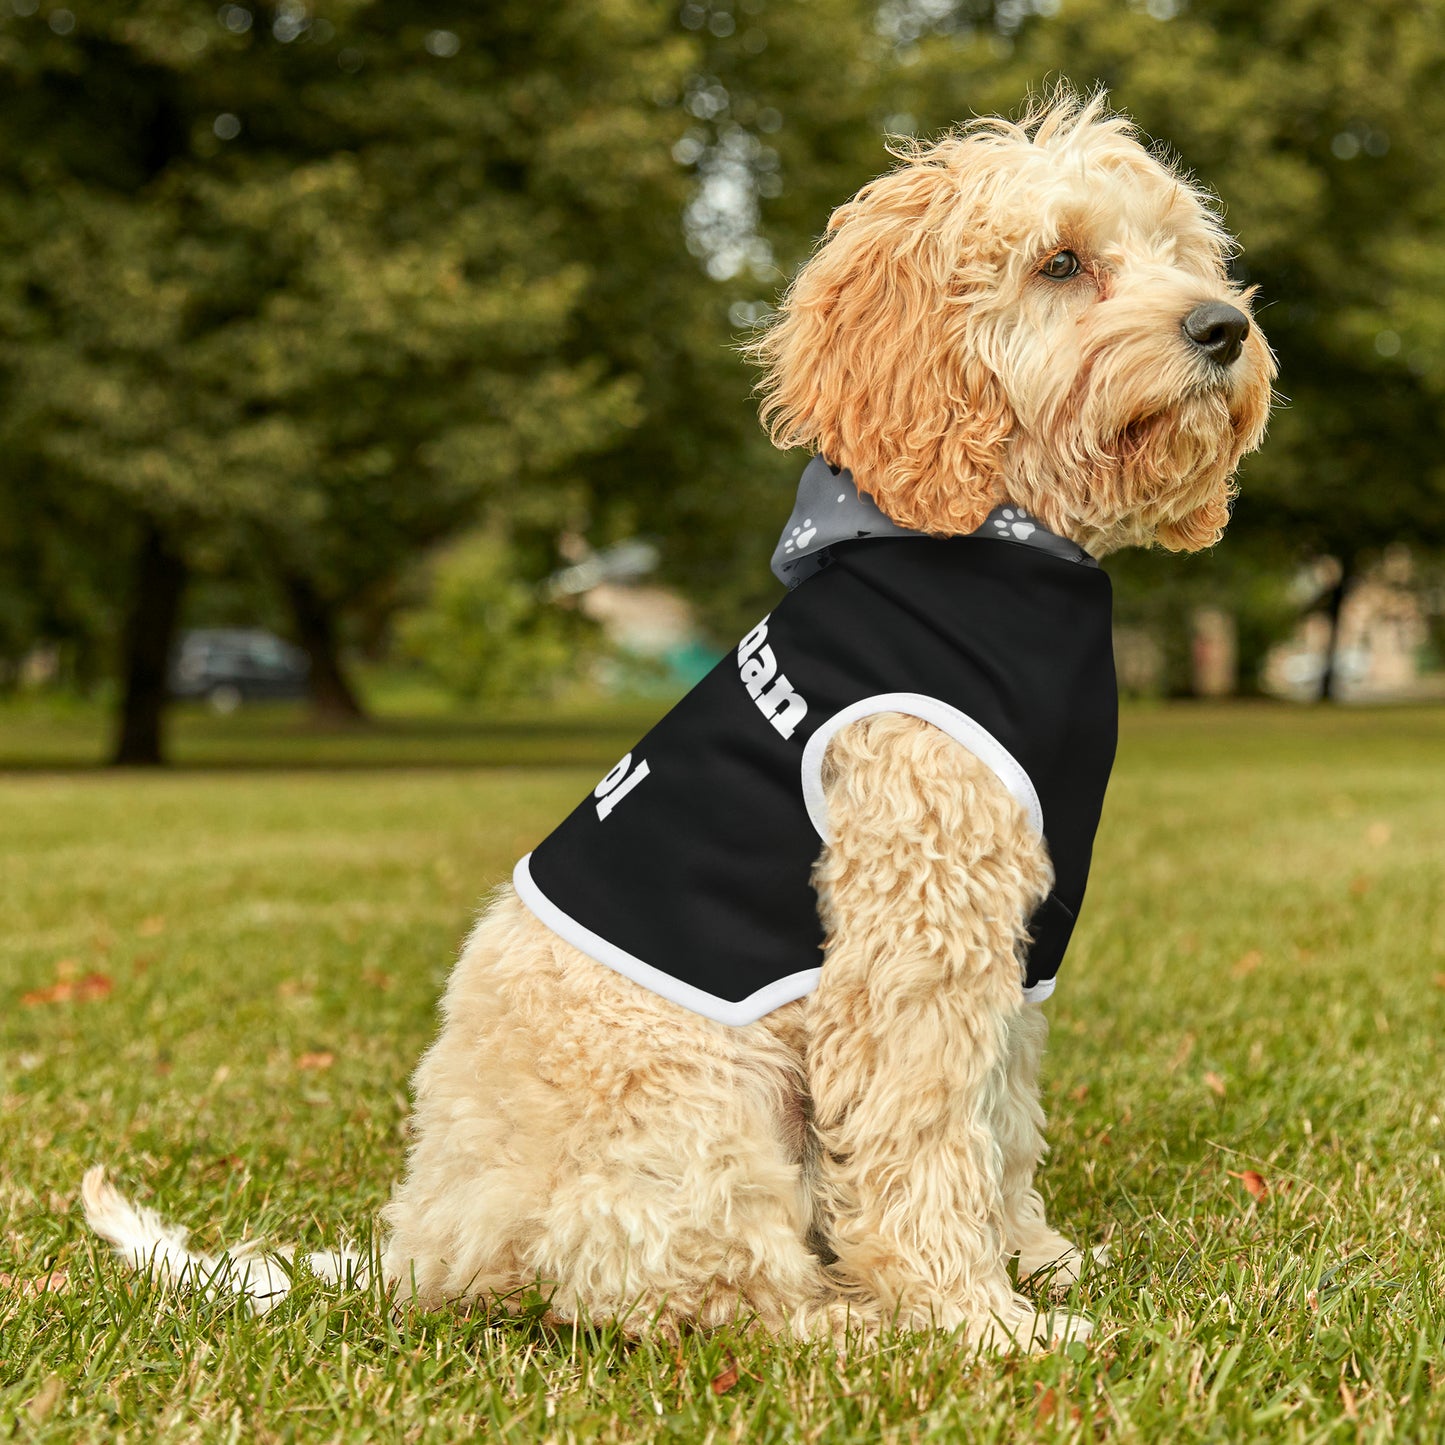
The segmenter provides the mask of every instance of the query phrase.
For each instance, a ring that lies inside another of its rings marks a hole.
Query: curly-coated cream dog
[[[1047,1223],[1034,1176],[1045,1146],[1037,1080],[1046,1024],[1020,973],[1036,912],[1059,875],[1031,799],[986,730],[938,724],[915,710],[867,709],[833,728],[815,758],[824,844],[811,874],[825,952],[752,996],[754,1017],[670,977],[594,937],[551,906],[536,868],[495,897],[471,935],[445,994],[442,1031],[418,1068],[409,1171],[386,1210],[385,1274],[401,1293],[428,1304],[550,1291],[553,1314],[664,1332],[748,1318],[773,1331],[837,1338],[851,1328],[965,1326],[971,1343],[1034,1345],[1087,1333],[1085,1320],[1039,1316],[1007,1272],[1076,1275],[1080,1253]],[[1266,427],[1273,359],[1226,267],[1230,244],[1210,201],[1102,105],[1059,95],[1016,124],[990,118],[903,153],[900,164],[839,209],[755,350],[765,369],[764,413],[776,443],[828,457],[839,506],[870,497],[888,542],[907,569],[993,523],[1073,547],[1082,565],[1126,544],[1193,550],[1216,542],[1228,518],[1232,472]],[[762,693],[778,662],[756,633],[721,670],[761,730],[783,736],[814,702],[782,674]],[[85,1191],[93,1224],[133,1257],[170,1252],[172,1273],[187,1262],[152,1215],[132,1211],[94,1170]],[[628,756],[578,812],[618,818],[662,787]],[[1015,552],[989,545],[966,556],[1013,567]],[[818,529],[811,514],[793,528],[784,552]]]

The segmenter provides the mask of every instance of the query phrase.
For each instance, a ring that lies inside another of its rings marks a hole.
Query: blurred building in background
[[[578,559],[549,578],[544,589],[551,600],[575,598],[583,613],[600,627],[610,647],[598,663],[599,679],[612,691],[682,691],[699,681],[723,654],[699,625],[696,608],[678,591],[650,580],[658,567],[658,546],[635,538],[592,553],[580,537],[564,539],[563,550]]]
[[[1436,597],[1418,576],[1408,547],[1391,547],[1376,568],[1359,578],[1341,602],[1336,628],[1326,610],[1308,610],[1290,636],[1269,653],[1260,679],[1265,692],[1295,700],[1318,699],[1333,648],[1334,696],[1341,701],[1368,702],[1445,699],[1445,670],[1432,648],[1431,612]],[[1330,559],[1300,578],[1303,594],[1328,595],[1338,578],[1338,567]]]

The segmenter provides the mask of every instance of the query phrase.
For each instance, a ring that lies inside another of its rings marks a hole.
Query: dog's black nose
[[[1250,320],[1235,307],[1219,302],[1209,302],[1195,307],[1184,319],[1182,327],[1189,340],[1217,364],[1227,366],[1238,358],[1250,329]]]

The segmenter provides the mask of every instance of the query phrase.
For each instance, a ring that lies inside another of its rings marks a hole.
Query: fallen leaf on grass
[[[50,986],[25,993],[21,998],[21,1005],[27,1007],[72,1001],[87,1002],[107,997],[113,991],[113,981],[107,974],[91,973],[79,979],[63,978]]]
[[[1073,1101],[1081,1103],[1086,1100],[1089,1092],[1089,1086],[1086,1082],[1078,1086],[1070,1092],[1069,1096]]]
[[[1256,1170],[1248,1169],[1240,1172],[1228,1171],[1230,1177],[1239,1180],[1243,1187],[1254,1199],[1259,1200],[1265,1198],[1269,1191],[1268,1182]]]
[[[73,985],[65,980],[48,987],[27,992],[21,996],[20,1002],[23,1007],[30,1007],[67,1000],[73,995]]]
[[[301,1054],[295,1061],[295,1067],[299,1070],[315,1070],[319,1071],[328,1069],[334,1064],[334,1053],[327,1051],[317,1051]]]
[[[27,1412],[34,1423],[41,1423],[51,1414],[64,1395],[64,1383],[60,1376],[51,1374],[28,1403]]]
[[[1057,1396],[1055,1390],[1051,1388],[1045,1388],[1039,1395],[1036,1402],[1035,1419],[1036,1425],[1041,1426],[1052,1424],[1055,1418],[1057,1405]]]
[[[1058,1395],[1052,1387],[1036,1386],[1037,1393],[1036,1397],[1035,1426],[1044,1427],[1054,1424],[1057,1415]],[[1082,1408],[1076,1403],[1070,1403],[1068,1409],[1069,1423],[1076,1425],[1084,1418]]]
[[[1226,1083],[1222,1076],[1213,1071],[1208,1071],[1203,1076],[1203,1081],[1208,1088],[1220,1098],[1224,1098],[1226,1094]]]
[[[738,1382],[739,1376],[739,1371],[736,1359],[729,1353],[727,1367],[711,1380],[711,1390],[716,1395],[722,1395],[734,1388]]]
[[[1434,975],[1433,982],[1436,987],[1445,989],[1445,972],[1439,972]]]
[[[1252,949],[1239,958],[1231,968],[1231,972],[1234,977],[1239,978],[1247,976],[1256,970],[1263,961],[1263,953],[1257,949]]]
[[[361,976],[362,981],[380,991],[385,992],[391,989],[394,981],[391,975],[379,969],[364,969]]]
[[[145,918],[139,924],[137,928],[138,934],[143,937],[156,937],[165,931],[166,921],[163,916],[156,915]]]
[[[1373,884],[1373,880],[1364,875],[1358,875],[1352,879],[1348,890],[1354,898],[1362,898],[1369,892]]]
[[[69,1292],[68,1271],[64,1268],[59,1268],[43,1276],[27,1278],[0,1271],[0,1289],[13,1289],[25,1298],[35,1298],[45,1294],[59,1294]]]
[[[1374,847],[1381,847],[1390,841],[1392,829],[1387,822],[1377,822],[1372,824],[1366,829],[1365,836],[1367,842]]]
[[[1191,1033],[1186,1033],[1172,1058],[1166,1067],[1168,1072],[1172,1073],[1176,1071],[1188,1060],[1194,1049],[1196,1041],[1195,1036]]]

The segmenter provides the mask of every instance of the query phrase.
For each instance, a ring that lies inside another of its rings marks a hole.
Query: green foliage
[[[672,169],[685,185],[679,215],[628,244],[641,218],[629,213],[599,220],[598,243],[609,247],[610,287],[593,295],[595,332],[623,367],[643,377],[646,420],[580,469],[591,493],[585,524],[598,545],[638,531],[663,539],[662,577],[686,591],[720,640],[731,642],[774,602],[778,588],[765,567],[806,458],[778,454],[758,427],[750,373],[736,351],[823,231],[830,211],[887,162],[880,134],[890,67],[874,32],[870,5],[854,0],[684,0],[659,7],[690,46],[690,68],[680,84],[656,90],[655,99],[677,126]]]
[[[468,703],[545,696],[573,677],[599,648],[595,630],[577,611],[541,601],[536,586],[518,576],[515,552],[505,537],[495,531],[482,531],[458,540],[430,562],[426,601],[398,616],[397,631],[401,651],[459,700]]]
[[[31,497],[68,496],[86,516],[158,519],[194,570],[249,570],[252,557],[281,573],[301,573],[330,604],[384,613],[398,577],[418,551],[486,514],[507,516],[529,572],[541,575],[564,523],[604,542],[638,529],[678,538],[667,565],[707,601],[759,594],[761,533],[785,507],[795,463],[774,456],[758,434],[727,307],[740,298],[754,305],[804,251],[826,212],[871,162],[865,13],[851,0],[745,5],[731,29],[710,10],[642,0],[487,5],[439,23],[427,7],[354,3],[212,6],[199,0],[96,0],[71,23],[0,9],[0,222],[10,242],[0,259],[0,444],[24,471]],[[733,185],[749,263],[735,276],[717,265],[717,184]],[[839,108],[831,91],[842,55],[854,104]],[[40,618],[14,615],[16,634],[44,630]],[[76,568],[97,571],[104,559],[86,548]],[[768,239],[748,242],[761,203]]]
[[[1233,538],[1274,569],[1316,552],[1366,553],[1398,538],[1445,546],[1445,309],[1440,301],[1445,172],[1435,140],[1445,123],[1443,0],[1142,3],[1078,0],[1057,7],[976,0],[556,0],[502,0],[445,18],[409,0],[211,6],[208,0],[101,0],[76,8],[0,6],[0,477],[0,651],[14,656],[35,637],[77,639],[99,659],[126,589],[122,552],[154,521],[201,572],[303,574],[321,599],[381,630],[414,557],[486,516],[505,521],[528,577],[544,575],[564,526],[601,545],[638,531],[664,539],[664,576],[689,592],[721,636],[731,636],[776,594],[763,564],[802,460],[774,454],[759,433],[736,343],[767,309],[838,203],[887,164],[882,131],[931,131],[1066,76],[1084,88],[1098,82],[1219,192],[1247,248],[1239,264],[1281,360],[1282,407],[1266,450],[1248,464]],[[1166,574],[1128,563],[1143,597]]]
[[[126,584],[116,544],[125,542],[129,528],[125,507],[82,489],[41,487],[32,469],[13,456],[9,465],[0,464],[0,691],[16,682],[19,661],[39,639],[61,651],[66,682],[86,688],[106,669],[105,645],[114,622],[114,597]]]
[[[648,87],[678,72],[684,57],[645,4],[548,6],[546,26],[517,6],[489,7],[456,33],[430,30],[417,6],[324,5],[315,15],[284,5],[272,12],[171,3],[92,5],[63,37],[40,15],[0,19],[0,216],[12,241],[0,266],[0,365],[8,381],[0,425],[42,489],[90,488],[162,519],[195,548],[258,545],[340,601],[385,583],[416,548],[470,518],[484,495],[528,492],[637,421],[637,383],[577,340],[576,316],[592,276],[569,239],[582,218],[557,180],[576,164],[626,190],[668,180],[665,118],[649,120]]]

